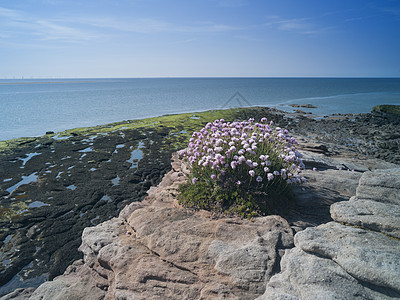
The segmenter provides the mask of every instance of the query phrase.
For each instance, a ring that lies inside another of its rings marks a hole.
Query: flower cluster
[[[227,122],[223,119],[209,123],[198,132],[194,132],[187,148],[179,153],[187,159],[191,166],[192,183],[196,184],[199,180],[216,181],[226,187],[233,184],[238,185],[245,185],[254,189],[266,191],[279,181],[281,188],[283,183],[288,184],[305,182],[305,178],[299,175],[304,167],[300,154],[295,147],[297,143],[295,139],[291,137],[286,129],[274,126],[274,122],[268,122],[266,118],[262,118],[260,124],[253,119],[243,122]]]

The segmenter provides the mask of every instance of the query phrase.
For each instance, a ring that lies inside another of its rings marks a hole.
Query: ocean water
[[[311,104],[319,107],[315,109],[301,109],[321,116],[337,113],[361,113],[370,112],[373,106],[379,104],[400,104],[400,78],[232,78],[144,78],[140,79],[60,79],[0,80],[0,141],[24,136],[41,136],[47,131],[57,132],[77,127],[93,126],[112,122],[158,116],[166,114],[201,111],[215,109],[245,106],[268,106],[288,111],[292,110],[289,104]]]

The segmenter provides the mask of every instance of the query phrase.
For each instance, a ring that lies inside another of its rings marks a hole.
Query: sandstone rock
[[[262,294],[269,279],[276,272],[283,250],[293,246],[293,233],[286,220],[278,216],[270,216],[257,218],[253,221],[236,218],[214,219],[209,212],[201,211],[195,212],[179,207],[175,197],[179,183],[186,180],[176,165],[175,170],[168,173],[158,187],[150,189],[148,197],[141,203],[131,204],[121,212],[120,216],[98,225],[84,230],[80,250],[84,255],[84,264],[68,270],[64,275],[42,285],[33,295],[38,298],[47,297],[80,298],[79,291],[90,291],[92,299],[153,299],[253,299]]]
[[[332,218],[336,221],[364,227],[376,231],[383,232],[393,237],[400,238],[400,206],[391,204],[386,204],[370,200],[358,200],[355,196],[348,201],[336,203],[331,206],[331,212]]]
[[[74,272],[64,274],[64,275],[57,277],[52,281],[47,281],[37,288],[30,297],[29,300],[54,300],[77,299],[100,300],[104,299],[106,292],[97,286],[98,284],[95,279],[99,276],[94,271],[87,266],[84,265],[74,269]]]
[[[361,282],[365,282],[375,286],[386,288],[387,290],[400,295],[400,241],[395,239],[390,238],[380,233],[373,232],[349,226],[345,226],[334,222],[330,222],[319,226],[315,228],[309,228],[295,235],[295,245],[305,251],[323,257],[331,259],[335,262],[349,274]]]

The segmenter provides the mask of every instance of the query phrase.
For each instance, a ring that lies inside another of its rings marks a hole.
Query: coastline
[[[301,143],[306,144],[318,143],[324,146],[320,150],[329,155],[339,155],[361,159],[381,158],[389,162],[400,163],[400,158],[393,147],[398,147],[398,124],[390,123],[380,114],[344,115],[316,120],[307,114],[298,113],[289,114],[273,109],[258,107],[191,113],[128,121],[87,128],[78,128],[36,138],[24,138],[0,142],[0,174],[6,174],[0,181],[0,195],[2,203],[1,220],[3,230],[0,234],[3,266],[5,260],[8,267],[0,271],[2,284],[14,279],[14,286],[9,285],[10,290],[24,286],[17,276],[27,279],[31,278],[51,279],[63,273],[66,267],[81,256],[77,249],[81,242],[81,233],[85,227],[96,225],[115,216],[128,204],[142,200],[150,187],[158,184],[171,167],[170,162],[172,153],[184,147],[191,132],[200,129],[204,124],[217,118],[234,119],[245,119],[249,117],[266,117],[297,135],[302,136]],[[31,183],[17,185],[32,174]],[[377,140],[375,149],[371,148],[371,138]],[[12,248],[21,250],[19,256],[11,252]],[[8,291],[3,286],[0,295]],[[35,282],[36,286],[42,282]]]

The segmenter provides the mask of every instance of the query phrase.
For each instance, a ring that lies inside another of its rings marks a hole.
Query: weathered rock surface
[[[357,196],[351,198],[350,202],[339,202],[331,206],[332,217],[336,222],[332,222],[315,227],[310,227],[300,232],[295,235],[295,248],[287,250],[281,261],[282,272],[272,277],[266,288],[265,294],[257,299],[270,299],[400,299],[400,240],[386,235],[397,236],[399,219],[397,202],[399,198],[400,188],[400,168],[363,173],[357,188]],[[364,227],[345,226],[337,222],[341,222]],[[371,186],[375,187],[371,193]]]
[[[400,187],[400,168],[395,168],[390,170],[378,170],[374,172],[368,172],[364,174],[360,180],[360,184],[358,188],[357,187],[356,197],[360,199],[368,199],[379,202],[395,204],[400,206],[400,197],[399,193]]]
[[[351,197],[350,201],[337,203],[331,206],[331,210],[332,218],[337,221],[370,229],[376,231],[382,232],[393,237],[400,238],[400,197],[399,193],[400,189],[400,168],[388,170],[378,170],[374,172],[367,172],[362,175],[355,197]]]
[[[386,234],[400,239],[400,206],[391,204],[385,204],[370,200],[353,200],[357,197],[353,197],[347,202],[340,202],[331,206],[331,212],[332,216],[336,221],[358,226],[385,233]]]
[[[375,297],[378,293],[362,285],[354,278],[345,271],[336,263],[329,259],[305,252],[300,247],[296,247],[287,251],[283,257],[281,263],[282,272],[272,277],[268,284],[265,294],[257,299],[260,300],[268,299],[281,300],[305,300],[303,299],[324,300],[337,299],[346,300],[379,299]],[[386,299],[382,296],[380,299]]]
[[[205,211],[195,212],[178,207],[174,196],[179,183],[185,180],[183,173],[171,171],[157,188],[151,188],[145,202],[131,204],[122,211],[119,217],[84,230],[80,249],[84,254],[84,264],[65,274],[41,285],[32,295],[31,299],[77,299],[81,296],[82,290],[90,291],[91,299],[253,299],[263,293],[266,284],[272,275],[278,271],[280,256],[284,250],[293,247],[293,233],[286,220],[278,216],[270,216],[258,218],[253,222],[236,218],[215,219]]]

